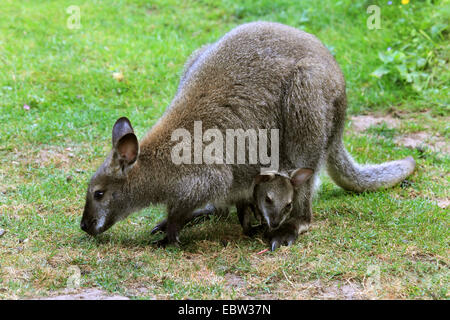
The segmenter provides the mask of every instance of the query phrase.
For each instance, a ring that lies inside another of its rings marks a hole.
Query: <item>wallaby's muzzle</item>
[[[94,236],[103,232],[109,228],[113,224],[106,221],[105,217],[100,217],[98,218],[93,215],[91,211],[92,210],[90,204],[89,200],[86,200],[86,202],[81,221],[80,226],[81,229],[90,235]]]
[[[80,224],[80,228],[88,234],[93,236],[98,234],[99,233],[100,233],[96,227],[97,225],[97,221],[98,220],[94,219],[90,221],[84,220],[82,220]]]
[[[89,201],[87,198],[86,201],[81,221],[80,226],[81,229],[87,233],[91,235],[95,235],[94,228],[92,227],[96,225],[96,219],[91,218]]]
[[[101,220],[95,219],[87,220],[89,219],[82,219],[81,223],[80,224],[80,228],[87,233],[92,236],[94,236],[104,232],[112,226],[112,223],[102,223]]]
[[[99,231],[100,231],[97,227],[98,222],[97,219],[86,219],[83,217],[80,224],[80,228],[87,233],[92,236],[96,235],[100,233]]]

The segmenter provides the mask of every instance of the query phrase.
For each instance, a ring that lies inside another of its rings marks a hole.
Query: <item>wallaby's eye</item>
[[[101,200],[104,194],[104,191],[98,190],[94,192],[94,199],[97,200]]]
[[[270,198],[272,197],[270,197],[267,195],[266,194],[265,202],[269,204],[270,204],[274,201]]]
[[[290,202],[290,203],[286,205],[285,210],[291,210],[292,208],[292,202]]]

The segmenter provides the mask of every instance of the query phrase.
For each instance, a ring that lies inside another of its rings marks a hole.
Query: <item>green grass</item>
[[[395,137],[417,132],[438,136],[447,144],[449,139],[448,68],[450,6],[448,1],[412,1],[407,5],[376,0],[381,9],[381,30],[368,30],[366,9],[372,1],[161,1],[7,1],[1,3],[0,21],[0,228],[7,232],[0,238],[0,298],[21,298],[48,295],[66,288],[73,265],[81,270],[81,288],[95,287],[136,298],[321,298],[327,293],[342,298],[341,286],[351,284],[366,298],[390,298],[447,299],[449,280],[449,210],[435,204],[449,198],[449,154],[430,149],[410,149],[396,143]],[[255,20],[277,21],[314,33],[331,49],[346,75],[350,114],[400,114],[398,127],[392,128],[382,124],[356,134],[349,124],[345,140],[346,146],[359,162],[380,162],[412,155],[417,161],[417,170],[404,184],[385,191],[357,194],[345,193],[324,176],[314,204],[314,222],[312,230],[299,238],[295,245],[257,256],[267,246],[259,240],[244,237],[235,214],[186,228],[181,235],[182,248],[159,249],[150,244],[159,237],[150,235],[151,227],[165,216],[162,207],[148,208],[132,216],[97,238],[87,237],[79,228],[87,181],[109,150],[111,126],[119,116],[130,117],[139,138],[157,121],[173,96],[185,61],[191,52],[202,45],[216,40],[236,25]],[[66,7],[77,4],[81,10],[81,29],[68,29]],[[379,271],[380,283],[376,290],[367,285],[371,265]],[[121,72],[125,79],[119,83],[113,77],[113,72]],[[380,67],[385,74],[380,78],[370,75]]]

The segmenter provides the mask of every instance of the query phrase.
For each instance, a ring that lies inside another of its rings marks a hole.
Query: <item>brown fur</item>
[[[175,96],[165,113],[136,147],[131,126],[128,120],[122,119],[117,122],[113,131],[113,150],[91,179],[88,189],[81,228],[91,234],[98,234],[129,214],[151,204],[162,203],[167,206],[166,243],[177,243],[179,232],[195,210],[209,203],[223,208],[251,198],[253,177],[260,173],[260,165],[240,164],[205,164],[175,165],[171,160],[171,150],[175,143],[170,140],[174,129],[184,128],[192,133],[194,121],[202,120],[203,129],[218,128],[223,132],[227,129],[280,129],[280,169],[311,168],[316,174],[327,159],[331,175],[344,188],[360,191],[391,185],[400,181],[415,168],[410,161],[397,162],[394,167],[387,164],[383,170],[366,170],[354,163],[341,144],[345,118],[346,100],[344,77],[334,58],[320,41],[312,35],[284,25],[274,23],[256,22],[240,26],[231,31],[214,44],[200,48],[189,60]],[[291,244],[299,233],[308,229],[312,214],[311,203],[314,177],[303,184],[295,194],[291,217],[271,234],[271,243]],[[102,198],[95,198],[95,191],[103,191]]]

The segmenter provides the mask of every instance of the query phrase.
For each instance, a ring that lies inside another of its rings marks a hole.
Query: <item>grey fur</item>
[[[347,103],[344,77],[334,58],[319,40],[311,34],[278,23],[256,22],[238,26],[215,43],[198,50],[188,61],[175,97],[161,118],[140,142],[137,149],[129,137],[122,144],[126,161],[121,161],[121,152],[116,146],[89,182],[81,228],[91,234],[98,234],[132,212],[152,204],[161,203],[167,206],[168,216],[165,228],[167,235],[163,243],[176,243],[180,231],[195,210],[209,203],[219,207],[226,207],[251,199],[253,177],[259,173],[261,166],[246,164],[175,165],[171,162],[170,153],[174,144],[171,140],[171,134],[175,129],[184,128],[192,133],[194,121],[202,120],[204,129],[217,128],[223,132],[227,129],[280,129],[280,170],[296,168],[312,168],[316,174],[326,161],[331,176],[338,184],[349,190],[362,191],[391,186],[410,174],[414,167],[413,161],[409,159],[368,167],[361,167],[353,162],[341,143]],[[315,177],[303,184],[295,194],[291,217],[269,235],[272,245],[291,244],[300,233],[308,229],[312,216],[311,202]],[[96,201],[95,191],[104,191],[104,196]],[[136,161],[132,157],[138,153]]]

